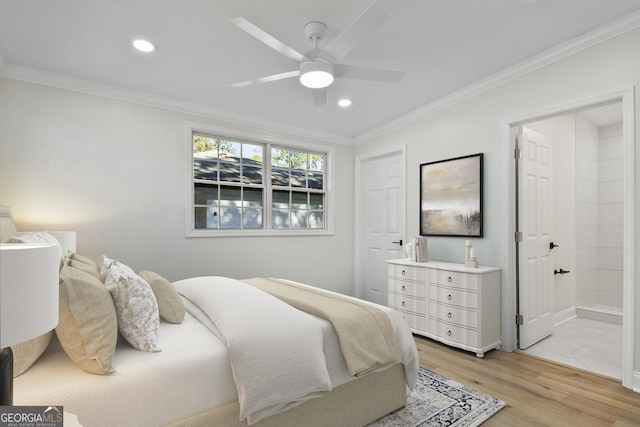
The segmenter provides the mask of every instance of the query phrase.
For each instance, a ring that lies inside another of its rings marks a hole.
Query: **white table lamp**
[[[37,337],[55,328],[58,322],[58,310],[60,251],[56,245],[36,244],[0,244],[0,346],[2,350],[0,362],[0,405],[13,405],[13,355],[10,347]]]

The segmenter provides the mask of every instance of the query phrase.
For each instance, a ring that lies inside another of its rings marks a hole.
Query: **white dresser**
[[[402,259],[388,261],[388,305],[401,313],[414,333],[440,341],[448,345],[475,352],[478,357],[483,357],[485,352],[500,347],[500,268],[490,267],[469,268],[462,264],[443,262],[432,262],[420,263]]]

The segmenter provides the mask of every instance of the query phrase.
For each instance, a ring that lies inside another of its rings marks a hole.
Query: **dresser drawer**
[[[419,283],[398,278],[394,278],[391,282],[391,285],[388,291],[392,291],[398,294],[416,297],[424,299],[426,298],[426,283]]]
[[[426,269],[417,267],[406,266],[394,264],[389,264],[388,273],[390,277],[403,279],[413,281],[426,282]]]
[[[429,279],[430,283],[463,289],[476,290],[478,289],[478,278],[476,274],[471,274],[451,271],[430,269],[429,272]]]
[[[397,294],[389,293],[388,294],[388,305],[394,308],[405,311],[416,312],[418,311],[418,304],[416,298],[411,297]],[[421,303],[425,304],[424,299]]]
[[[449,288],[432,285],[429,288],[429,300],[449,305],[473,309],[478,309],[478,293]]]
[[[440,320],[458,325],[465,326],[472,328],[478,328],[478,312],[476,311],[453,307],[440,304],[430,300],[428,314],[436,320]]]
[[[432,334],[449,341],[467,346],[478,347],[478,332],[475,330],[471,330],[461,327],[448,324],[437,320],[429,319],[429,332]]]

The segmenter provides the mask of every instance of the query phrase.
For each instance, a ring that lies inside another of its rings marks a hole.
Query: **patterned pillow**
[[[149,283],[154,293],[158,304],[160,317],[166,321],[172,323],[182,323],[185,315],[185,306],[182,299],[172,284],[166,279],[159,274],[154,272],[144,270],[139,272],[139,276]]]
[[[153,352],[160,351],[157,346],[159,327],[159,311],[157,301],[149,284],[126,265],[103,256],[103,265],[101,271],[104,276],[104,284],[111,294],[115,305],[119,331],[134,348],[145,351]]]

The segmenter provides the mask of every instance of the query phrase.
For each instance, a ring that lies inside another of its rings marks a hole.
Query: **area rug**
[[[418,381],[415,389],[408,393],[406,407],[369,425],[371,427],[401,427],[434,426],[443,427],[447,426],[466,427],[478,426],[505,406],[504,402],[489,395],[420,367]]]

